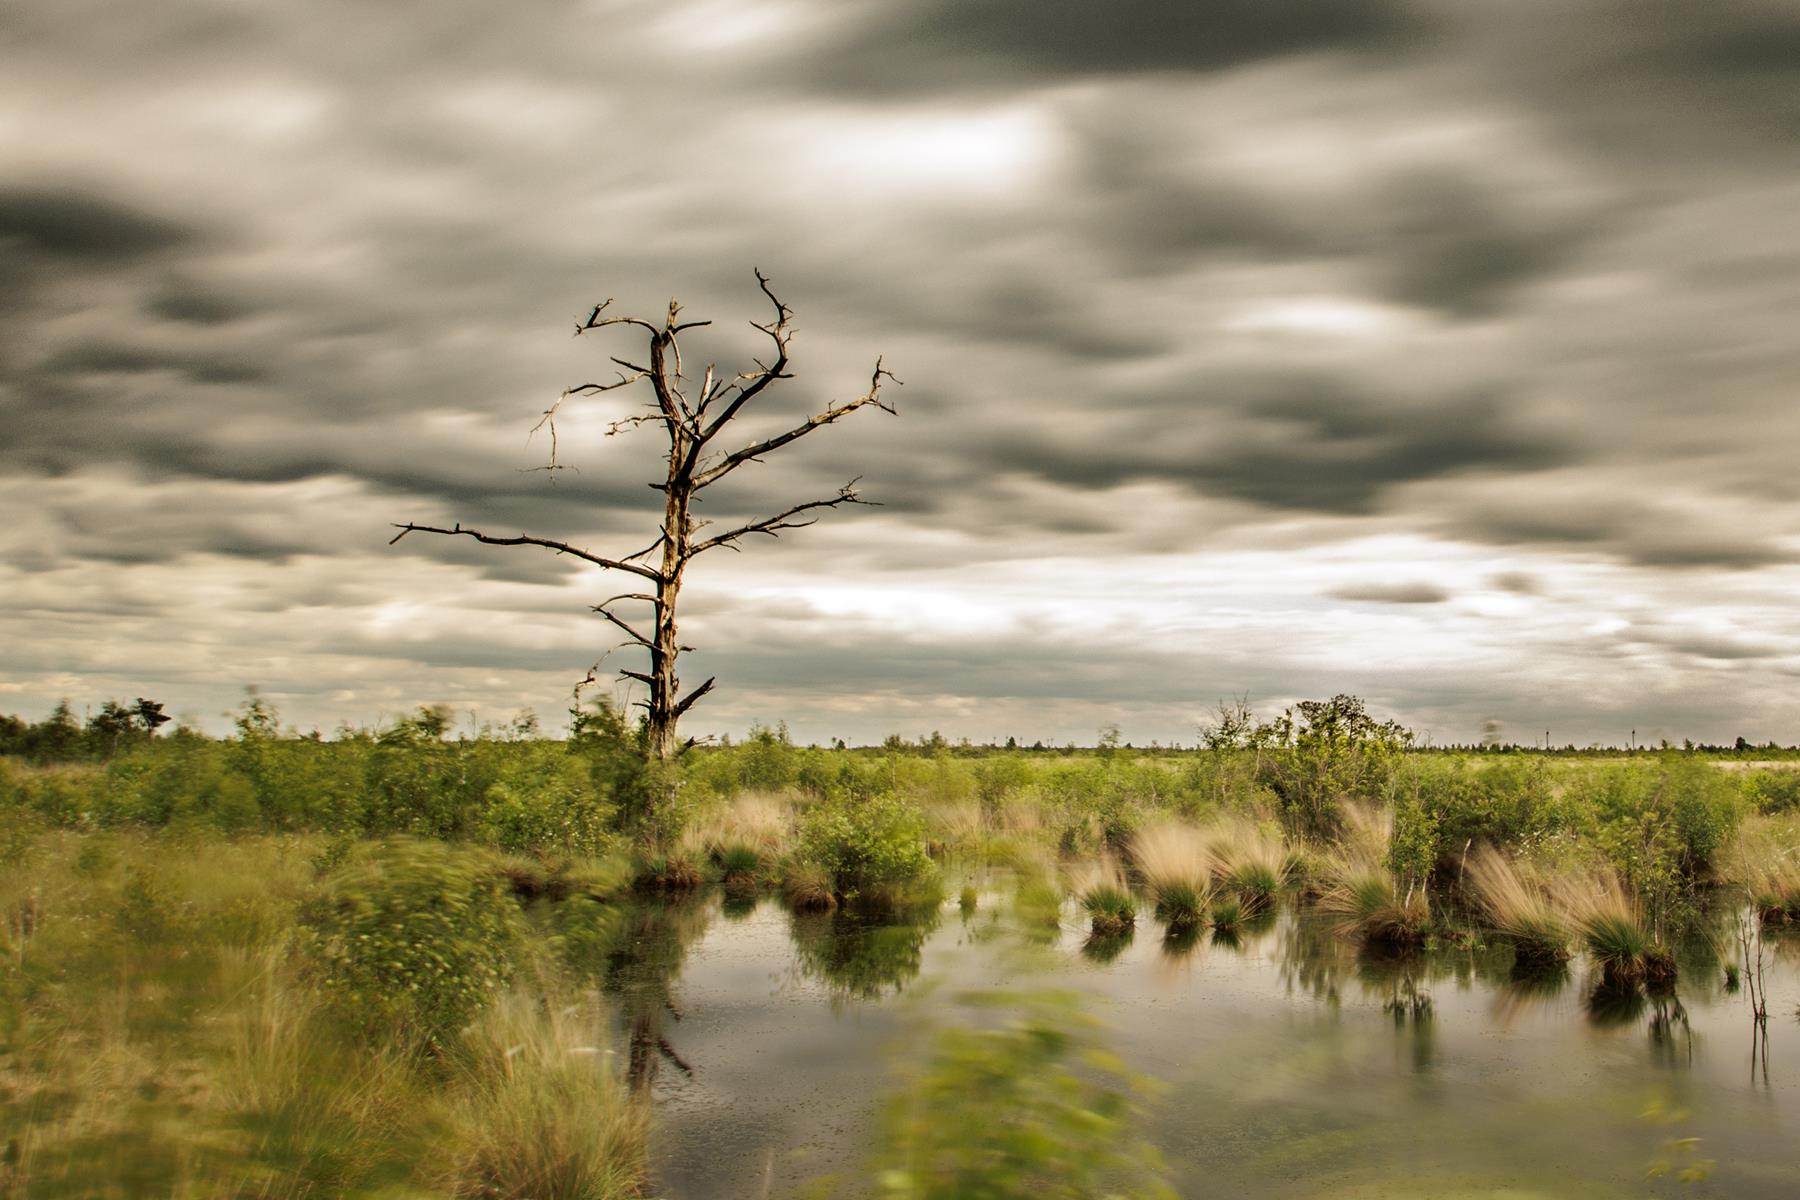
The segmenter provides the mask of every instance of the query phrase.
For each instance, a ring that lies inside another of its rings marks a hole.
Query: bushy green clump
[[[1472,896],[1487,922],[1514,942],[1516,973],[1526,974],[1557,970],[1569,958],[1570,922],[1548,887],[1533,873],[1498,852],[1484,848],[1476,852],[1469,861],[1467,875]]]
[[[1185,879],[1167,882],[1155,889],[1155,916],[1164,922],[1170,932],[1189,930],[1205,923],[1207,917],[1210,892]]]
[[[1083,1200],[1173,1200],[1154,1151],[1134,1135],[1144,1085],[1095,1044],[1094,1026],[1066,995],[999,995],[973,998],[978,1004],[1012,1010],[1010,1019],[998,1027],[950,1029],[940,1034],[931,1059],[890,1106],[878,1167],[878,1195],[889,1200]]]
[[[935,875],[936,869],[926,851],[924,822],[918,809],[896,794],[882,794],[860,799],[836,797],[817,803],[800,818],[797,839],[797,859],[817,865],[830,877],[833,893],[841,899],[866,893],[902,891]]]
[[[1051,873],[1044,870],[1021,870],[1014,898],[1014,911],[1019,921],[1030,936],[1054,936],[1059,928],[1063,895]]]
[[[823,911],[835,908],[837,903],[831,876],[818,864],[801,861],[791,861],[784,869],[781,880],[782,897],[791,909],[797,912]]]
[[[614,807],[596,788],[583,762],[556,745],[536,745],[523,749],[498,768],[497,778],[487,788],[477,827],[478,837],[502,849],[600,857],[614,848],[618,839],[612,830],[616,814]]]
[[[324,992],[350,1020],[374,1035],[395,1033],[437,1042],[461,1028],[511,976],[520,915],[501,875],[487,855],[428,842],[396,841],[379,847],[327,883],[325,894],[309,904],[304,915]]]
[[[1742,785],[1743,794],[1752,807],[1761,814],[1772,815],[1800,812],[1800,769],[1761,770],[1744,773]]]
[[[1603,877],[1570,887],[1565,903],[1570,913],[1570,919],[1602,973],[1604,984],[1616,988],[1631,988],[1642,982],[1657,985],[1673,983],[1676,973],[1674,959],[1646,924],[1639,900],[1618,879]]]
[[[1203,835],[1191,825],[1160,821],[1141,830],[1134,840],[1132,847],[1136,868],[1154,900],[1155,913],[1171,933],[1188,931],[1204,923],[1211,894],[1211,861]]]

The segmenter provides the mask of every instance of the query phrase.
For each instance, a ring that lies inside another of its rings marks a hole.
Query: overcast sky
[[[1477,738],[1489,720],[1514,739],[1800,738],[1800,7],[1791,0],[710,0],[374,4],[311,0],[14,0],[0,44],[0,712],[147,695],[214,728],[252,683],[301,728],[373,721],[433,701],[497,721],[528,705],[558,728],[572,682],[618,640],[584,606],[624,588],[545,553],[418,536],[389,548],[392,521],[442,521],[563,538],[622,555],[654,534],[656,431],[601,436],[644,397],[623,392],[565,410],[556,481],[527,430],[551,399],[637,349],[629,337],[569,336],[592,303],[654,316],[673,298],[717,325],[687,345],[688,360],[748,366],[760,266],[798,315],[793,380],[759,401],[747,438],[862,390],[878,353],[901,379],[895,417],[869,410],[733,477],[706,515],[760,516],[859,476],[878,509],[838,510],[809,530],[698,560],[686,593],[684,678],[720,683],[688,720],[692,733],[785,718],[802,740],[920,734],[1084,741],[1114,721],[1129,740],[1187,741],[1216,698],[1246,694],[1259,709],[1347,690],[1441,742]]]

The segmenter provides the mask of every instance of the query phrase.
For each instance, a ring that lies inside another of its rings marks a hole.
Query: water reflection
[[[1195,925],[1187,925],[1179,928],[1172,928],[1165,931],[1161,945],[1163,955],[1172,960],[1181,960],[1192,954],[1206,934],[1205,926]]]
[[[687,1076],[694,1070],[671,1045],[668,1035],[669,1024],[682,1020],[674,988],[689,949],[705,932],[710,920],[710,899],[691,893],[664,898],[658,897],[628,906],[620,920],[614,945],[607,955],[602,987],[616,998],[619,1019],[626,1032],[628,1047],[628,1079],[634,1090],[647,1091],[654,1083],[661,1063],[667,1062]]]
[[[1704,1097],[1692,1129],[1732,1183],[1726,1194],[1758,1200],[1787,1196],[1782,1130],[1798,1092],[1781,1074],[1744,1104],[1745,1000],[1723,998],[1703,952],[1683,951],[1682,991],[1604,990],[1584,957],[1542,972],[1522,969],[1507,943],[1372,956],[1332,931],[1330,919],[1287,903],[1252,926],[1172,934],[1145,920],[1141,937],[1088,940],[1072,919],[1062,925],[1058,952],[1029,955],[1032,967],[1105,999],[1123,1057],[1172,1088],[1158,1137],[1187,1194],[1246,1195],[1262,1200],[1314,1200],[1323,1195],[1591,1196],[1642,1170],[1655,1151],[1638,1118],[1651,1087]],[[903,1042],[907,1011],[928,1009],[959,988],[1019,985],[1017,931],[1030,911],[1055,912],[1052,896],[1035,911],[979,892],[974,911],[950,918],[961,901],[953,888],[945,902],[897,910],[792,915],[766,901],[753,915],[707,923],[710,903],[650,902],[632,915],[608,973],[631,1033],[631,1071],[641,1087],[660,1070],[658,1130],[668,1196],[791,1195],[801,1179],[859,1154],[880,1118],[874,1091],[884,1049]],[[1795,941],[1782,948],[1771,937],[1771,988],[1791,989]],[[1777,1069],[1797,1026],[1779,1016],[1770,1023]],[[912,985],[922,973],[950,985],[936,991]],[[828,1010],[857,1005],[855,1020],[833,1020]]]
[[[1118,933],[1090,933],[1081,946],[1081,955],[1090,961],[1099,964],[1111,963],[1120,957],[1133,943],[1136,929],[1132,926],[1127,926]]]
[[[842,908],[826,913],[793,913],[790,931],[799,970],[805,976],[825,984],[835,1006],[846,1000],[870,1001],[902,990],[920,971],[925,941],[939,926],[942,908],[934,896],[929,901]]]

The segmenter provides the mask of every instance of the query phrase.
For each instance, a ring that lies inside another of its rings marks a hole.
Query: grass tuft
[[[1571,936],[1570,923],[1545,884],[1500,853],[1484,848],[1469,858],[1467,876],[1476,903],[1490,925],[1513,942],[1517,964],[1526,971],[1553,969],[1568,961]]]
[[[533,996],[514,993],[492,1007],[471,1030],[460,1058],[460,1085],[445,1114],[451,1148],[442,1185],[449,1194],[467,1200],[622,1200],[640,1196],[648,1117],[608,1066],[604,1049],[604,1017],[595,1002],[564,1011],[545,1007]]]
[[[1137,908],[1135,900],[1117,863],[1109,858],[1096,863],[1089,863],[1072,873],[1070,890],[1076,895],[1090,920],[1092,932],[1098,935],[1115,935],[1134,926]]]
[[[1340,867],[1333,882],[1319,901],[1322,909],[1339,917],[1337,929],[1341,935],[1357,937],[1369,946],[1393,950],[1412,949],[1422,944],[1430,930],[1431,919],[1428,899],[1423,889],[1411,889],[1404,895],[1398,894],[1391,874],[1384,870],[1345,865]]]
[[[1179,932],[1204,924],[1211,895],[1211,859],[1204,836],[1192,827],[1167,821],[1148,827],[1135,834],[1132,845],[1136,866],[1153,898],[1156,916],[1167,924],[1169,932]]]
[[[1604,875],[1568,885],[1563,901],[1573,927],[1603,974],[1603,981],[1607,986],[1628,988],[1644,982],[1671,983],[1676,973],[1673,958],[1652,936],[1637,901],[1616,877]]]

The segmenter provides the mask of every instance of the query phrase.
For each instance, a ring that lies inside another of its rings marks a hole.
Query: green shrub
[[[1742,788],[1746,801],[1758,812],[1769,815],[1792,813],[1800,810],[1800,769],[1761,770],[1744,773]]]
[[[372,1034],[398,1033],[440,1042],[460,1029],[511,976],[519,912],[492,860],[486,854],[426,842],[398,841],[382,845],[330,881],[326,893],[308,904],[304,915],[324,991],[354,1023]]]
[[[611,830],[616,813],[612,804],[597,792],[585,765],[552,743],[519,747],[497,770],[495,781],[487,787],[476,829],[478,837],[502,849],[592,857],[601,857],[613,850],[617,839]]]
[[[820,866],[831,879],[833,890],[841,899],[868,891],[896,890],[936,874],[926,850],[924,822],[916,807],[890,792],[858,800],[839,796],[815,805],[801,817],[797,833],[797,858]]]
[[[1326,839],[1336,833],[1342,821],[1345,800],[1379,800],[1413,734],[1392,720],[1379,722],[1369,716],[1361,698],[1341,694],[1324,701],[1301,701],[1277,719],[1246,734],[1265,749],[1258,759],[1259,781],[1276,796],[1282,821],[1292,835],[1309,839]]]

